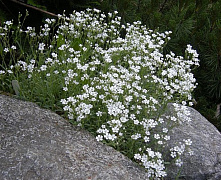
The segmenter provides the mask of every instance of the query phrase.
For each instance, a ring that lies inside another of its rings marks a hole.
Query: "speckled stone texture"
[[[33,103],[22,101],[5,96],[0,95],[0,180],[14,180],[18,179],[27,180],[95,180],[99,179],[104,180],[142,180],[147,179],[145,171],[126,157],[112,148],[97,142],[95,138],[91,136],[88,132],[84,131],[72,126],[65,120],[58,115],[48,110],[42,109]]]
[[[192,142],[191,148],[195,154],[192,156],[184,156],[183,159],[184,162],[182,170],[180,174],[179,180],[221,180],[221,134],[216,128],[213,124],[212,124],[196,110],[192,108],[188,107],[192,121],[188,123],[186,122],[179,126],[174,128],[170,133],[171,137],[170,145],[174,144],[175,142],[182,141],[189,138],[193,141]],[[178,171],[178,167],[172,166],[168,169],[168,178],[165,179],[171,180],[170,176],[171,177],[175,177]],[[167,114],[173,114],[174,112],[173,107],[170,103],[168,106]]]
[[[0,95],[0,180],[55,180],[143,180],[148,179],[144,170],[126,157],[112,148],[98,142],[87,132],[76,127],[71,126],[67,121],[56,114],[48,110],[42,109],[33,103],[23,101]],[[184,165],[180,175],[179,180],[221,180],[221,133],[199,113],[192,108],[188,108],[191,114],[192,122],[184,124],[173,129],[171,133],[171,140],[167,147],[174,145],[175,142],[185,139],[191,138],[193,142],[192,147],[194,154],[192,157],[188,156],[184,156]],[[174,166],[168,167],[168,175],[167,180],[174,180],[178,169]],[[170,104],[166,114],[173,114],[173,108]]]

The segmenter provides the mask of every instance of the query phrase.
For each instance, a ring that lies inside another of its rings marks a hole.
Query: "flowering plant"
[[[20,25],[12,34],[15,40],[12,46],[7,39],[12,35],[8,34],[12,26],[12,21],[5,22],[4,26],[0,28],[0,39],[1,43],[0,54],[4,62],[8,55],[13,60],[7,65],[3,63],[0,75],[3,90],[11,85],[6,83],[16,78],[20,85],[20,96],[33,101],[40,103],[44,106],[57,110],[62,108],[66,116],[71,122],[88,130],[95,135],[96,139],[113,147],[141,165],[145,167],[150,178],[160,178],[166,176],[166,164],[162,150],[170,139],[169,130],[183,121],[190,121],[187,109],[184,105],[192,105],[191,98],[191,93],[196,86],[196,81],[191,72],[191,68],[199,65],[198,55],[189,44],[185,52],[185,57],[177,56],[173,53],[163,55],[163,47],[169,39],[170,31],[162,33],[148,29],[138,21],[132,24],[120,25],[121,18],[117,16],[117,12],[105,14],[96,9],[88,9],[81,12],[73,12],[70,16],[60,15],[57,24],[54,19],[47,19],[38,35],[32,27],[22,30]],[[192,140],[188,139],[171,148],[171,156],[178,167],[182,165],[181,155],[188,150]],[[163,116],[168,103],[173,103],[177,116]],[[15,55],[17,49],[20,55],[17,59]],[[22,41],[24,36],[26,41],[22,47]],[[23,50],[27,48],[27,53]]]

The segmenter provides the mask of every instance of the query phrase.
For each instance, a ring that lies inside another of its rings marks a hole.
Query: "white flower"
[[[12,21],[6,21],[5,24],[9,26],[13,24]]]
[[[108,16],[111,17],[112,17],[112,13],[108,13]]]
[[[16,50],[16,46],[12,45],[11,48],[11,49]]]
[[[60,101],[63,105],[67,105],[68,103],[69,102],[65,99],[61,99]]]
[[[168,128],[163,128],[162,132],[163,131],[165,133],[169,132],[168,131]]]
[[[144,139],[145,142],[149,142],[150,141],[149,137],[145,136]]]
[[[39,43],[39,48],[38,46],[39,51],[43,51],[45,46],[45,44],[43,43]]]
[[[68,46],[66,44],[62,44],[58,49],[62,51],[66,49]]]
[[[160,139],[160,135],[158,134],[154,134],[154,138],[156,139]]]
[[[141,155],[139,154],[134,154],[134,159],[141,160]]]
[[[182,105],[186,106],[185,105],[187,104],[186,101],[182,101]]]
[[[8,48],[4,48],[4,52],[7,52],[5,53],[9,52],[9,49]]]
[[[31,58],[30,63],[35,64],[35,60],[33,58],[32,60]]]
[[[47,58],[45,62],[46,64],[54,62],[53,61],[53,59],[51,58]]]
[[[34,66],[34,64],[31,64],[27,65],[28,72],[33,72]]]
[[[67,87],[63,87],[63,89],[64,91],[68,91],[68,88]]]
[[[131,138],[135,140],[139,139],[140,137],[141,139],[141,134],[137,133],[131,136]]]
[[[6,71],[10,74],[13,74],[13,71],[9,70]]]
[[[176,152],[172,151],[170,155],[171,155],[172,158],[175,158],[177,156]]]
[[[155,152],[149,149],[147,149],[148,155],[152,158],[156,157],[155,156]]]
[[[187,139],[187,140],[184,139],[185,144],[189,146],[192,144],[192,143],[191,139]]]
[[[163,141],[158,141],[157,143],[161,145],[163,144]]]
[[[138,120],[134,120],[134,124],[137,125],[139,124],[139,121]]]
[[[163,118],[160,118],[157,120],[161,123],[163,123],[164,122]]]
[[[47,67],[46,65],[42,65],[40,68],[41,71],[46,71]]]
[[[98,117],[102,116],[102,112],[101,111],[97,111],[99,112],[96,112],[96,114]]]
[[[5,74],[5,71],[4,70],[0,70],[0,75],[3,74]]]
[[[163,138],[167,141],[170,140],[170,136],[167,135]]]
[[[87,48],[85,47],[83,47],[83,51],[87,51]]]
[[[54,74],[59,74],[59,72],[60,71],[56,70],[55,69]]]
[[[55,53],[53,53],[51,54],[53,58],[57,58],[58,55]]]
[[[74,49],[73,48],[69,48],[69,52],[72,53],[74,52]]]
[[[168,35],[172,32],[159,33],[148,29],[139,22],[129,23],[121,26],[121,18],[116,16],[117,12],[109,13],[107,17],[98,10],[88,10],[84,12],[75,12],[68,17],[64,15],[58,15],[62,19],[53,38],[53,44],[43,44],[47,41],[40,42],[37,46],[37,50],[42,52],[45,51],[45,62],[40,61],[28,62],[19,62],[17,66],[21,69],[32,73],[39,72],[39,76],[43,74],[47,77],[59,74],[59,81],[59,85],[63,86],[64,95],[69,95],[60,101],[69,119],[76,121],[79,126],[84,126],[90,118],[93,122],[91,127],[97,130],[96,140],[106,142],[112,144],[117,147],[122,140],[126,145],[127,141],[134,141],[137,147],[130,147],[135,150],[134,159],[146,168],[150,178],[155,179],[161,179],[166,175],[163,157],[161,153],[150,150],[153,143],[160,147],[170,140],[167,128],[159,128],[166,127],[163,123],[169,123],[173,125],[177,122],[190,120],[188,109],[177,104],[186,105],[192,98],[191,93],[196,86],[196,81],[191,71],[191,67],[199,63],[196,51],[188,45],[185,57],[178,57],[172,52],[164,56],[162,52],[162,44],[169,39]],[[192,141],[188,139],[181,143],[177,143],[171,150],[171,157],[175,158],[176,163],[179,167],[182,163],[181,160],[176,159],[187,150]],[[178,103],[173,106],[177,113],[173,116],[161,117],[164,104],[172,101]],[[43,25],[41,38],[45,39],[54,21],[46,19],[47,24]],[[81,39],[83,34],[85,35],[85,41],[77,43],[79,50],[75,50],[75,40]],[[126,32],[124,38],[121,38],[120,34],[122,27]],[[31,33],[35,30],[31,27],[27,29],[27,33]],[[144,154],[140,154],[146,149],[148,150]],[[50,81],[53,77],[44,79]],[[95,126],[101,123],[100,128]],[[58,43],[60,40],[62,36],[62,42]],[[45,70],[45,74],[40,72]],[[60,83],[60,78],[64,79]],[[113,141],[117,139],[120,141]]]
[[[193,106],[194,103],[193,102],[189,102],[189,106]]]
[[[103,140],[103,136],[101,135],[97,135],[96,138],[97,141],[102,141]]]
[[[179,167],[181,167],[183,164],[182,160],[179,158],[177,160],[176,158],[175,164]]]
[[[173,116],[171,118],[172,121],[177,121],[177,118]]]

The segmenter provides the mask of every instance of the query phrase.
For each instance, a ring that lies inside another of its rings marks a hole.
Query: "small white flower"
[[[7,71],[9,74],[13,74],[13,72],[11,70],[7,70]]]
[[[32,60],[31,58],[30,63],[35,64],[35,60],[33,58]]]
[[[163,141],[158,141],[157,143],[161,145],[163,144]]]
[[[60,71],[56,70],[55,69],[54,74],[59,74],[59,72]]]
[[[175,158],[177,156],[176,152],[172,151],[170,155],[171,155],[172,158]]]
[[[7,52],[5,53],[9,52],[9,49],[8,48],[4,48],[4,52]]]
[[[152,158],[156,157],[155,156],[155,152],[153,151],[149,148],[147,148],[148,155]]]
[[[96,112],[96,114],[98,117],[102,116],[102,112],[101,111],[97,111],[99,112]]]
[[[134,154],[134,159],[141,160],[141,155],[139,154]]]
[[[161,123],[165,122],[164,121],[163,118],[159,118],[158,122],[159,121]]]
[[[4,70],[0,70],[0,75],[3,74],[5,74],[5,71]]]
[[[51,54],[53,58],[57,58],[58,55],[55,53],[53,53]]]
[[[160,135],[158,134],[154,134],[154,138],[156,139],[160,139]]]
[[[163,138],[167,141],[170,140],[170,136],[167,135]]]
[[[11,49],[16,50],[17,49],[16,46],[12,45],[11,48]]]
[[[137,125],[139,124],[139,121],[138,120],[134,120],[134,124]]]
[[[6,21],[5,24],[9,26],[13,24],[12,21]]]
[[[186,106],[185,105],[187,104],[186,101],[182,101],[182,105]]]
[[[46,65],[42,65],[40,68],[41,71],[46,71],[47,67]]]
[[[175,122],[176,120],[177,122],[177,118],[173,116],[172,115],[171,120]]]
[[[169,132],[168,131],[168,128],[163,128],[162,132],[163,131],[165,133]]]
[[[98,141],[102,141],[103,140],[103,136],[102,135],[98,135],[97,137],[96,135],[96,140]]]
[[[67,105],[68,103],[66,99],[61,99],[60,101],[63,105]]]
[[[74,52],[74,49],[73,48],[69,48],[69,52],[72,53]]]
[[[145,136],[144,139],[145,142],[149,142],[150,141],[149,137]]]
[[[38,46],[39,51],[43,51],[45,46],[45,44],[43,43],[39,43],[39,48]]]
[[[192,143],[191,139],[187,139],[187,140],[184,139],[185,144],[189,146],[192,144]]]
[[[141,136],[141,134],[137,133],[131,136],[131,138],[135,140],[139,139]]]
[[[175,164],[179,167],[181,167],[183,164],[182,160],[179,158],[175,161]]]
[[[68,91],[68,88],[67,87],[63,87],[63,89],[64,91]]]

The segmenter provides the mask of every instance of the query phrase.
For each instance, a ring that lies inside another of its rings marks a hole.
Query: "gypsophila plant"
[[[164,149],[170,140],[168,133],[173,127],[184,121],[191,121],[186,105],[192,105],[191,94],[196,86],[196,81],[191,72],[191,68],[199,65],[198,54],[188,44],[184,58],[173,53],[162,55],[163,48],[169,39],[170,32],[161,33],[147,29],[140,21],[132,24],[120,25],[121,18],[117,16],[117,12],[105,14],[96,9],[89,9],[81,12],[73,12],[70,16],[60,15],[57,22],[53,19],[48,19],[38,35],[33,28],[29,27],[24,30],[16,29],[17,37],[22,36],[29,40],[29,46],[24,47],[18,40],[12,46],[4,41],[8,38],[7,31],[12,22],[6,22],[0,30],[1,54],[2,59],[12,56],[15,51],[22,53],[22,59],[16,59],[14,64],[2,65],[0,76],[2,82],[9,81],[16,79],[20,85],[21,96],[32,101],[39,102],[44,106],[57,110],[62,107],[65,114],[71,122],[88,130],[95,135],[97,140],[113,147],[144,167],[145,167],[150,178],[162,178],[167,175]],[[177,142],[174,147],[170,147],[171,162],[182,167],[182,155],[186,152],[193,154],[189,147],[192,143],[190,139],[186,139],[182,142]],[[176,115],[164,115],[165,110],[168,103],[173,103]],[[7,85],[3,83],[2,88],[8,89]]]

